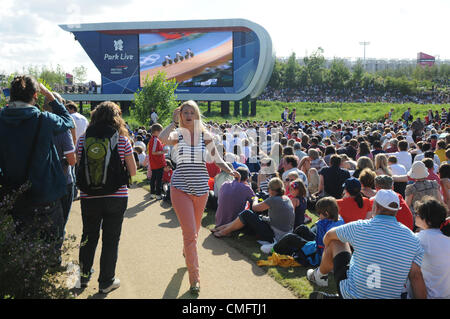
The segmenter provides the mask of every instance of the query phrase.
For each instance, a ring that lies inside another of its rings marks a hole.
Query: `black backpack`
[[[129,175],[125,165],[122,162],[118,151],[119,133],[116,129],[110,126],[94,126],[87,129],[82,152],[80,162],[76,170],[76,184],[81,191],[92,196],[99,196],[113,194],[124,185],[129,185]]]

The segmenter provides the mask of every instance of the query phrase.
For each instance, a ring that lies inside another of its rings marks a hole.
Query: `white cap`
[[[392,190],[381,189],[376,193],[375,200],[378,204],[387,209],[391,210],[396,211],[400,209],[400,203],[398,195]]]

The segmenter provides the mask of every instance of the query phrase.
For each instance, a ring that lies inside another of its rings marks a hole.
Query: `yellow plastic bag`
[[[272,255],[268,257],[268,260],[261,260],[257,261],[257,265],[260,266],[279,266],[287,268],[288,267],[296,267],[301,266],[292,256],[282,255],[276,253],[272,253]]]

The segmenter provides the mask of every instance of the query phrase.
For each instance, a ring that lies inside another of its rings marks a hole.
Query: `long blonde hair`
[[[178,113],[180,114],[179,119],[179,127],[184,128],[186,128],[181,118],[181,114],[184,108],[188,106],[193,108],[194,109],[195,117],[195,129],[199,128],[201,132],[207,131],[206,130],[206,128],[204,124],[202,119],[202,115],[198,106],[196,102],[192,100],[190,100],[182,103],[179,107],[180,112]]]
[[[388,159],[386,155],[381,153],[382,154],[377,154],[375,158],[375,168],[376,170],[380,169],[387,175],[392,176],[392,172],[388,165]]]

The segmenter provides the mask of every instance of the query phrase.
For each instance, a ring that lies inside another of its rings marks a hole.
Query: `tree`
[[[364,69],[361,59],[358,59],[356,63],[353,68],[351,78],[352,85],[361,85],[362,80],[365,72]]]
[[[308,57],[304,57],[304,61],[306,70],[308,75],[308,84],[319,85],[323,83],[323,75],[324,71],[325,59],[323,55],[324,50],[320,46],[315,52]]]
[[[171,119],[172,112],[178,105],[176,100],[175,91],[178,85],[174,79],[170,80],[166,80],[166,74],[162,72],[160,72],[151,79],[147,76],[144,82],[143,88],[134,94],[135,100],[135,107],[132,113],[141,123],[148,123],[153,109],[155,109],[159,117],[159,122],[163,125],[167,124]]]
[[[287,88],[296,88],[298,85],[299,64],[297,63],[296,54],[293,52],[289,58],[286,65],[285,69],[284,82],[284,87]]]
[[[274,89],[278,89],[282,88],[283,84],[285,65],[285,64],[277,60],[276,59],[274,66],[272,74],[270,79],[268,85],[269,86]]]
[[[343,60],[335,58],[332,62],[328,74],[328,80],[332,87],[335,88],[343,88],[346,84],[347,82],[350,78],[350,72],[348,68],[345,64]]]
[[[76,66],[73,70],[74,82],[74,84],[80,84],[84,83],[87,79],[87,68],[82,65],[77,67]]]

